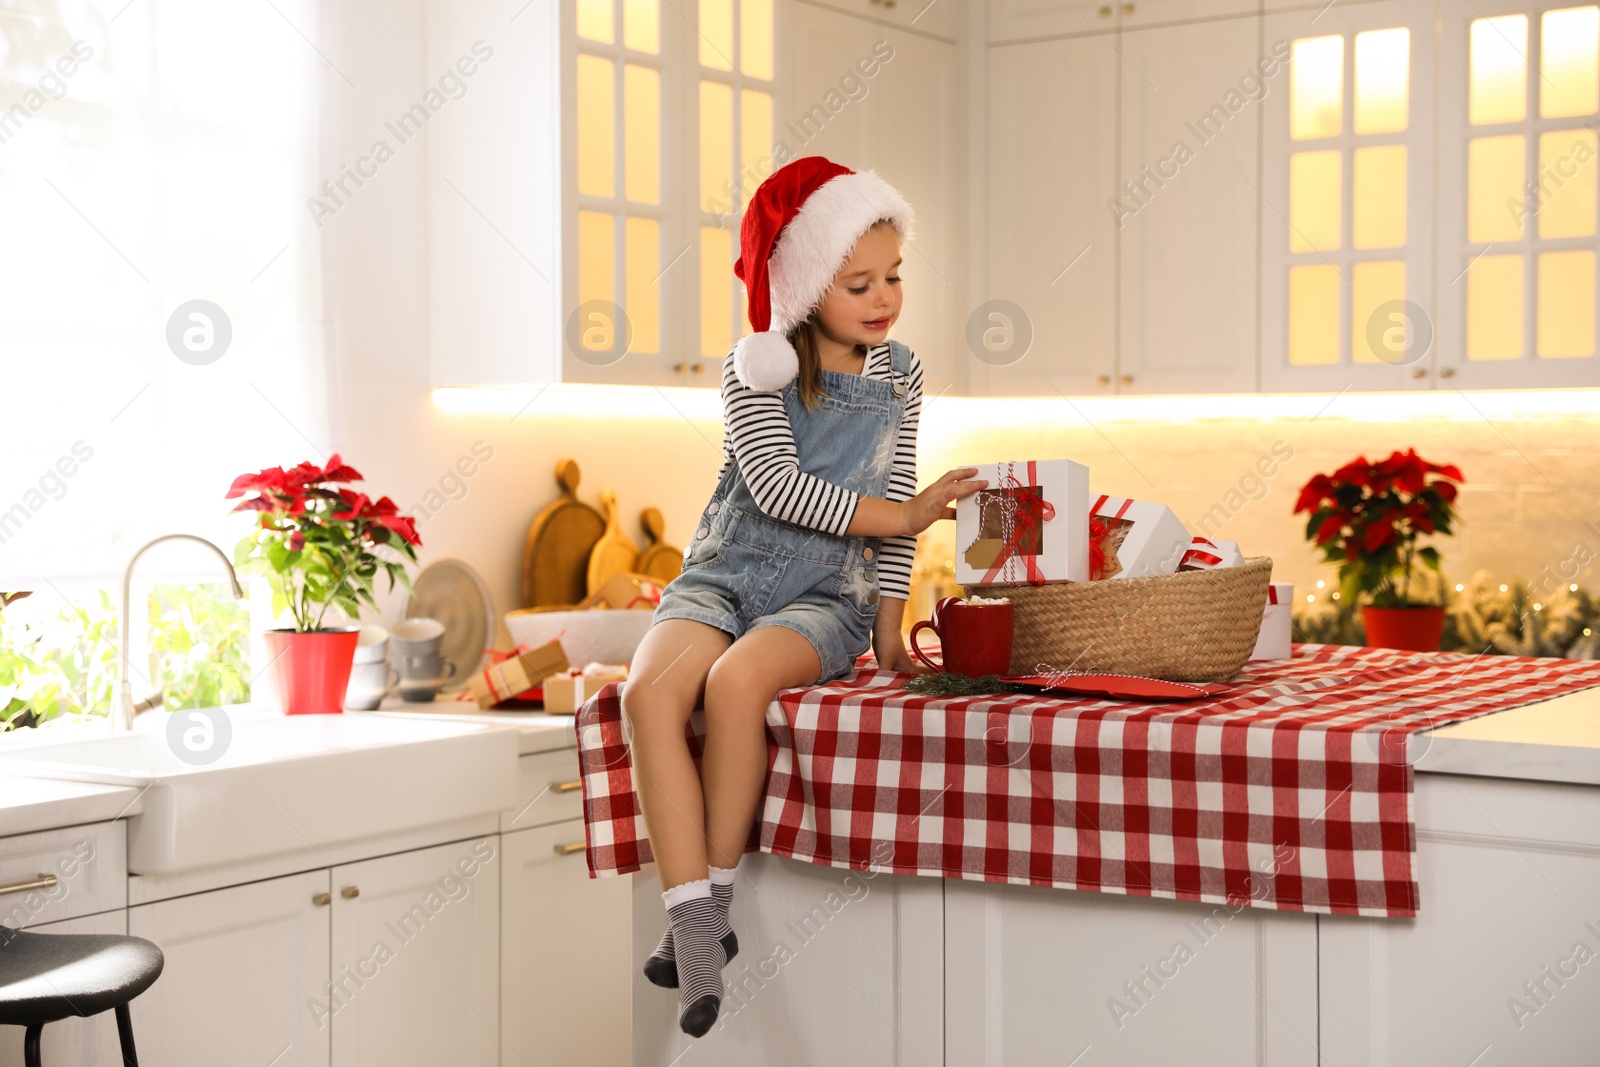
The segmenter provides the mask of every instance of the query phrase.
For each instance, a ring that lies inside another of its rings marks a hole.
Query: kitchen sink
[[[501,811],[514,804],[518,746],[518,730],[506,726],[362,715],[267,715],[230,713],[231,737],[223,756],[202,766],[181,759],[165,730],[141,730],[0,750],[0,773],[139,787],[142,811],[128,820],[128,870],[137,874],[165,874],[307,850]]]

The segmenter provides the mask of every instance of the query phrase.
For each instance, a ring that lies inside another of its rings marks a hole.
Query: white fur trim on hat
[[[768,275],[772,331],[782,336],[804,321],[826,294],[838,272],[851,255],[859,239],[880,219],[890,220],[902,240],[912,237],[912,210],[905,198],[871,170],[839,175],[820,185],[802,204],[791,221],[782,230],[769,262]]]
[[[770,331],[746,335],[737,342],[733,352],[735,374],[745,387],[758,391],[775,391],[781,389],[796,377],[798,372],[798,355],[784,333]]]

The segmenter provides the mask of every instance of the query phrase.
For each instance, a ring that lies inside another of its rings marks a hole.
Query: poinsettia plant
[[[1321,551],[1326,561],[1339,563],[1340,595],[1349,604],[1365,594],[1373,607],[1418,607],[1410,598],[1412,569],[1419,563],[1437,572],[1441,563],[1437,548],[1417,545],[1421,535],[1451,535],[1459,483],[1465,479],[1456,465],[1430,463],[1410,449],[1374,464],[1361,456],[1330,474],[1315,474],[1301,490],[1294,513],[1310,512],[1305,535]]]
[[[323,467],[306,461],[292,468],[269,468],[235,479],[225,498],[243,498],[233,510],[259,512],[258,525],[235,548],[235,565],[266,577],[272,589],[274,614],[290,611],[298,633],[321,630],[327,610],[336,605],[350,620],[358,617],[362,604],[377,609],[372,584],[380,573],[386,574],[391,590],[397,581],[410,587],[405,564],[416,561],[416,548],[422,544],[413,519],[399,514],[396,504],[387,496],[376,499],[348,487],[363,477],[335,453]]]

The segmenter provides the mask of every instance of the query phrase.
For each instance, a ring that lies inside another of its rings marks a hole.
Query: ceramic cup
[[[389,631],[379,624],[368,623],[361,626],[354,660],[356,664],[382,663],[388,656]]]
[[[917,622],[910,633],[911,653],[929,669],[974,677],[1009,674],[1013,635],[1013,607],[1011,603],[968,603],[957,597],[945,597],[935,607],[932,619]],[[943,663],[935,663],[918,648],[919,633],[926,628],[940,637]]]
[[[395,658],[423,655],[436,655],[440,653],[445,629],[442,623],[430,618],[419,617],[406,619],[395,625],[389,632],[390,653]]]
[[[377,708],[385,697],[394,691],[399,681],[399,672],[386,663],[380,662],[358,662],[353,665],[345,700],[345,707],[360,710],[372,710]]]
[[[409,702],[428,702],[434,699],[439,689],[455,675],[455,664],[447,661],[440,654],[421,654],[417,655],[403,655],[396,658],[394,665],[397,669],[399,690],[403,699]]]

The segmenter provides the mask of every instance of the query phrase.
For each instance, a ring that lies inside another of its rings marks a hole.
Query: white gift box
[[[1183,556],[1179,566],[1179,570],[1216,569],[1235,566],[1242,562],[1243,557],[1236,541],[1194,537]]]
[[[989,486],[957,502],[956,580],[962,587],[1089,580],[1089,470],[1084,464],[1062,460],[1016,461],[978,465],[976,478],[987,480]]]
[[[1091,518],[1099,518],[1107,527],[1104,543],[1104,570],[1093,578],[1117,578],[1140,577],[1174,573],[1191,545],[1191,534],[1171,509],[1159,504],[1100,495],[1091,507]]]
[[[1287,659],[1291,657],[1292,630],[1291,611],[1294,587],[1292,583],[1272,582],[1269,586],[1268,602],[1264,610],[1264,616],[1258,640],[1249,660],[1266,660]]]

